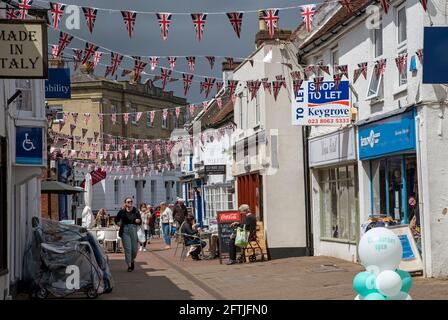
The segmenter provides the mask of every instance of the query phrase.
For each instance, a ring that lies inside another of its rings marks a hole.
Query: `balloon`
[[[412,286],[412,278],[409,272],[399,269],[395,271],[400,275],[402,282],[402,284],[401,291],[404,292],[408,293],[410,290]]]
[[[357,295],[354,300],[364,300],[365,298],[363,296],[359,295]]]
[[[378,293],[374,292],[376,293],[371,293],[364,297],[364,300],[386,300],[386,297],[379,293]]]
[[[359,258],[368,271],[374,271],[374,266],[378,267],[378,271],[376,273],[386,270],[396,270],[401,262],[402,254],[402,248],[400,240],[394,232],[386,228],[380,227],[371,229],[364,234],[360,241],[358,248]]]
[[[399,274],[394,271],[390,270],[385,270],[387,271],[383,271],[377,276],[376,281],[376,285],[380,293],[386,296],[395,296],[400,293],[400,290],[402,286],[402,282]]]
[[[401,291],[401,292],[394,296],[388,297],[387,296],[387,300],[412,300],[412,299],[408,293]]]
[[[353,284],[354,290],[362,296],[365,296],[369,294],[374,292],[378,292],[376,289],[376,277],[374,274],[364,271],[366,272],[361,272],[356,275],[353,281]]]

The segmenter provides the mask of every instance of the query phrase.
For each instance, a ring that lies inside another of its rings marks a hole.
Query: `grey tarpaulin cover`
[[[68,289],[66,284],[67,278],[71,274],[66,272],[68,266],[75,266],[79,268],[80,280],[80,290],[91,287],[95,289],[98,294],[111,291],[113,287],[113,279],[108,265],[107,258],[96,240],[86,229],[75,225],[65,225],[58,222],[42,218],[38,224],[36,220],[33,222],[34,228],[34,232],[32,241],[24,256],[24,280],[28,282],[34,287],[44,288],[57,297],[62,297],[73,293],[77,291],[76,289]]]

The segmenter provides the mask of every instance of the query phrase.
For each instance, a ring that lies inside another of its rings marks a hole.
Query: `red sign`
[[[239,211],[231,211],[227,212],[219,212],[218,217],[218,222],[221,223],[225,223],[240,222],[241,219],[241,215]]]
[[[106,171],[104,171],[100,169],[96,170],[98,171],[93,171],[90,173],[92,178],[92,186],[105,179],[106,177]],[[85,179],[80,185],[81,188],[84,188],[85,184]]]

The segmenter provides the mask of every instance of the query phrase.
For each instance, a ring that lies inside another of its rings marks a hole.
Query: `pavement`
[[[190,258],[180,259],[181,246],[174,256],[176,244],[173,244],[172,249],[164,250],[164,245],[160,239],[153,239],[147,252],[139,252],[136,261],[134,272],[127,272],[123,253],[117,253],[108,254],[111,271],[115,282],[115,287],[111,293],[102,295],[97,299],[164,300],[178,299],[183,300],[231,300],[309,299],[318,300],[336,299],[353,300],[356,295],[352,286],[353,277],[364,268],[360,265],[330,257],[301,257],[232,265],[220,264],[219,259],[194,261]],[[429,279],[421,277],[413,277],[413,285],[410,294],[414,300],[429,299],[448,299],[448,279]]]

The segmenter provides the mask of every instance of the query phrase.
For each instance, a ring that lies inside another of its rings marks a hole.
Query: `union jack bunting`
[[[230,12],[232,13],[227,13],[227,16],[238,38],[240,38],[242,25],[243,17],[243,12]]]
[[[340,73],[348,79],[349,79],[348,70],[348,66],[346,65],[340,65],[342,66],[337,66],[337,69],[339,73]]]
[[[215,62],[215,57],[213,56],[206,56],[207,59],[209,63],[212,70],[213,70],[213,69]]]
[[[416,54],[421,64],[423,64],[423,49],[420,49],[416,51]]]
[[[62,4],[50,2],[51,14],[53,25],[54,30],[58,29],[59,23],[64,12],[65,6],[66,5]]]
[[[340,2],[342,6],[344,6],[347,10],[350,15],[352,15],[353,14],[353,10],[352,10],[350,2],[352,0],[341,0]]]
[[[292,79],[297,80],[301,79],[301,75],[300,71],[294,71],[290,73],[290,74],[292,78]]]
[[[190,116],[193,117],[195,109],[195,105],[194,104],[190,104],[189,107]]]
[[[282,86],[283,86],[281,81],[273,81],[272,84],[274,94],[274,98],[276,102],[277,100],[277,98]]]
[[[163,121],[164,120],[166,120],[168,116],[168,109],[163,109],[162,114]]]
[[[195,63],[196,57],[192,56],[188,56],[190,57],[186,57],[186,58],[188,65],[190,71],[193,72],[194,72],[195,68]]]
[[[166,58],[168,59],[169,66],[172,71],[175,67],[177,58],[175,57],[170,57]]]
[[[167,40],[168,32],[171,21],[172,15],[169,13],[156,13],[157,20],[158,20],[162,35],[163,40]]]
[[[202,103],[204,112],[207,110],[208,106],[208,101],[203,101]]]
[[[382,6],[385,14],[388,14],[389,6],[389,0],[380,0]]]
[[[153,57],[150,57],[150,61],[151,71],[154,71],[156,69],[158,62],[158,60],[159,58],[155,56],[151,56]]]
[[[70,135],[73,135],[74,130],[76,129],[76,125],[72,124],[70,126]]]
[[[171,75],[172,71],[168,69],[161,69],[162,86],[163,90],[165,90],[166,86],[167,83]]]
[[[218,99],[217,97],[217,101],[218,109],[221,110],[223,105],[222,99],[220,96]]]
[[[125,11],[121,11],[122,16],[127,29],[129,38],[132,38],[134,30],[135,23],[137,14],[136,12]]]
[[[272,39],[274,35],[275,31],[278,27],[279,14],[279,10],[277,9],[269,9],[267,10],[263,10],[263,17],[265,21],[268,28],[270,38]]]
[[[261,81],[257,80],[255,81],[249,81],[247,82],[249,89],[250,94],[251,92],[251,99],[252,101],[255,97],[260,87],[261,83]]]
[[[14,8],[9,6],[7,6],[6,14],[6,18],[9,20],[15,20],[19,18],[20,12]]]
[[[61,57],[57,55],[61,53],[61,52],[58,45],[53,45],[52,48],[52,58],[56,60],[60,60],[61,58]]]
[[[427,2],[429,1],[425,0],[419,0],[425,12],[426,12],[428,7],[427,4],[428,4]]]
[[[116,124],[117,120],[117,114],[112,114],[111,116],[111,120],[114,126]]]
[[[75,124],[77,124],[78,117],[78,113],[76,112],[71,112],[71,115],[73,119]]]
[[[294,79],[293,82],[293,90],[295,94],[295,96],[297,96],[301,88],[303,81],[302,79]]]
[[[175,110],[175,115],[177,120],[179,120],[179,116],[180,116],[181,109],[180,107],[176,107]]]
[[[238,80],[228,80],[227,82],[227,86],[229,90],[229,94],[232,96],[233,96],[238,84]]]
[[[268,93],[272,95],[272,85],[269,81],[268,83],[268,78],[265,78],[261,79],[263,86],[265,92],[270,92]]]
[[[320,63],[319,61],[318,67],[319,69],[329,75],[330,75],[330,69],[328,65],[323,65],[323,64],[322,60]]]
[[[28,10],[32,8],[32,6],[33,0],[19,0],[19,4],[18,5],[20,13],[20,17],[22,20],[26,19],[28,12]]]
[[[184,73],[183,76],[184,94],[186,97],[191,87],[193,79],[193,75],[187,74]]]
[[[362,63],[358,64],[358,69],[355,70],[354,75],[354,82],[355,84],[361,74],[363,75],[366,80],[367,78],[367,69],[368,63],[366,62],[364,63]]]
[[[324,80],[324,77],[316,77],[313,79],[315,87],[315,91],[316,93],[320,91],[320,89],[321,85]]]
[[[86,133],[87,135],[88,129],[87,128],[82,128],[82,137],[84,140]]]
[[[395,60],[397,67],[399,70],[400,74],[405,75],[406,71],[406,67],[408,54],[406,53],[404,53],[396,58]]]
[[[377,76],[384,75],[386,67],[386,64],[387,60],[385,59],[381,59],[376,62],[374,69]]]
[[[338,90],[339,86],[343,76],[341,73],[338,73],[333,75],[333,79],[335,86],[336,90]]]
[[[276,80],[281,82],[282,86],[286,88],[286,80],[284,76],[282,75],[278,75],[274,78],[276,78]]]
[[[216,81],[216,79],[212,78],[206,78],[204,82],[204,88],[206,96],[204,97],[207,99]]]
[[[104,122],[104,115],[102,114],[98,114],[99,120],[102,125]],[[96,142],[96,139],[95,140]]]
[[[136,113],[136,117],[135,121],[138,122],[139,122],[140,119],[143,113],[142,112],[138,112]]]
[[[96,51],[94,55],[93,67],[96,68],[96,67],[100,62],[102,54],[102,52]]]
[[[93,33],[93,31],[95,23],[97,16],[97,9],[88,8],[86,7],[82,7],[83,12],[85,17],[88,29],[90,33]]]
[[[88,143],[88,146],[91,147],[93,139],[92,137],[88,137],[87,139]]]
[[[207,14],[203,13],[193,13],[191,15],[195,29],[199,43],[202,39],[204,30]]]
[[[310,32],[311,30],[311,24],[314,14],[316,13],[314,4],[309,4],[311,5],[307,5],[301,6],[301,15],[303,19],[306,26],[307,31]]]
[[[76,71],[79,66],[80,63],[82,58],[82,50],[78,49],[73,49],[74,53],[74,58],[73,56],[74,64],[74,71]]]
[[[73,40],[73,36],[63,32],[60,32],[59,41],[59,50],[60,52],[56,55],[59,56],[60,56],[62,52],[71,42]]]
[[[90,121],[91,119],[91,114],[89,113],[84,113],[84,121],[87,126]]]
[[[223,82],[221,81],[217,81],[216,84],[217,93],[219,93],[219,90],[220,92],[223,86]]]
[[[128,123],[130,114],[129,113],[125,113],[123,115],[123,119],[126,126]]]
[[[155,111],[150,111],[150,121],[152,125],[154,123],[155,115]]]
[[[315,68],[315,66],[313,65],[308,65],[305,69],[305,73],[307,77],[309,77],[316,73]]]
[[[63,122],[67,122],[69,115],[69,113],[67,112],[63,112]]]
[[[84,57],[82,63],[83,64],[84,64],[90,60],[91,56],[95,54],[95,53],[98,49],[98,46],[95,45],[90,43],[86,43],[86,47],[84,51]]]
[[[111,76],[114,76],[117,70],[123,59],[123,55],[121,55],[117,53],[112,52],[111,55]]]
[[[142,58],[138,57],[132,57],[135,59],[134,62],[134,79],[133,77],[134,82],[137,82],[139,79],[147,63],[144,62],[140,60]]]

